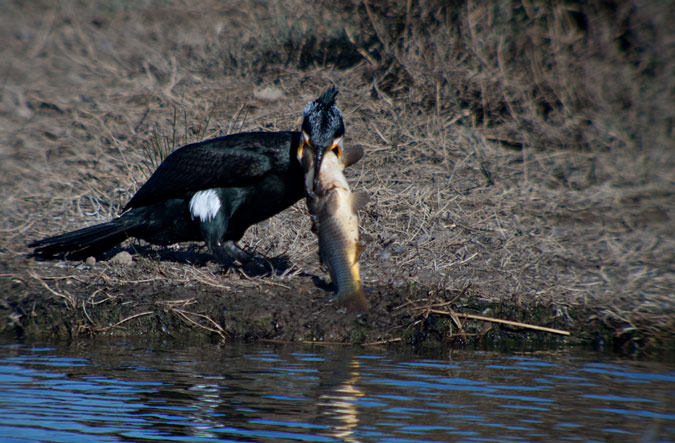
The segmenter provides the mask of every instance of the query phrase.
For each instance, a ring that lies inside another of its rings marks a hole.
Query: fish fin
[[[326,193],[326,197],[322,199],[317,199],[318,203],[316,213],[318,214],[324,210],[327,215],[334,216],[337,212],[340,206],[338,193],[333,190],[331,190]]]
[[[343,168],[349,167],[357,162],[362,158],[364,154],[364,150],[363,146],[359,145],[351,145],[343,148],[342,152],[341,161]]]
[[[354,211],[359,211],[357,210],[363,209],[368,202],[370,197],[367,193],[362,191],[352,193],[352,207]]]

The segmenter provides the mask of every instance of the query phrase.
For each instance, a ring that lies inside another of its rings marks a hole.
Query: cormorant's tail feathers
[[[31,256],[47,258],[62,257],[76,259],[80,259],[100,254],[110,249],[123,241],[129,237],[128,231],[131,228],[118,218],[112,221],[88,227],[59,235],[46,238],[32,242],[27,246],[35,248]]]

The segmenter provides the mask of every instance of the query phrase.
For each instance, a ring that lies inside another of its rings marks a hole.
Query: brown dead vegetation
[[[608,341],[629,347],[673,349],[675,341],[674,123],[675,119],[675,11],[659,1],[601,2],[444,2],[340,1],[310,8],[296,0],[261,2],[73,2],[9,2],[0,17],[2,100],[0,104],[0,233],[0,291],[7,294],[0,307],[3,330],[32,331],[30,323],[49,329],[34,313],[65,308],[80,316],[60,332],[109,332],[123,326],[139,329],[145,312],[171,312],[178,325],[197,325],[215,336],[356,341],[420,340],[436,328],[441,341],[463,334],[485,334],[484,325],[469,332],[433,310],[452,299],[450,312],[483,315],[571,330],[577,341]],[[292,264],[282,276],[254,279],[235,272],[221,273],[196,246],[159,249],[131,243],[131,247],[144,250],[133,267],[104,263],[40,263],[24,259],[27,241],[111,219],[147,177],[158,145],[170,149],[189,141],[244,130],[297,129],[303,106],[332,82],[340,88],[339,104],[346,117],[348,142],[366,146],[366,157],[347,172],[354,189],[369,191],[372,200],[361,216],[363,237],[370,243],[361,259],[364,284],[372,290],[371,330],[354,337],[355,328],[329,328],[342,320],[317,321],[328,293],[311,283],[311,276],[327,277],[318,264],[317,247],[303,202],[249,231],[241,244],[269,257],[283,256]],[[233,308],[240,319],[212,311]],[[135,290],[146,298],[129,308]],[[268,325],[287,322],[284,334]],[[241,304],[263,305],[271,315]],[[307,310],[312,320],[289,312]],[[220,302],[205,303],[205,297],[223,297]],[[240,325],[251,314],[249,331]]]

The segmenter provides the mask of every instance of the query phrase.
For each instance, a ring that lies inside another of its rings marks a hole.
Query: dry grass
[[[2,99],[0,110],[1,255],[10,258],[25,253],[27,240],[111,219],[141,185],[163,151],[186,142],[242,130],[284,130],[297,128],[304,104],[331,82],[340,87],[339,103],[346,117],[349,142],[365,145],[368,155],[347,173],[355,188],[367,190],[373,198],[362,216],[363,234],[370,243],[362,259],[365,284],[379,288],[436,287],[459,291],[471,283],[470,296],[525,307],[535,303],[550,303],[563,318],[569,308],[584,307],[590,315],[577,321],[610,326],[622,340],[674,340],[675,299],[674,156],[675,42],[673,9],[654,1],[574,3],[553,6],[547,2],[486,2],[455,6],[442,2],[345,1],[311,9],[297,0],[275,0],[268,4],[231,2],[126,2],[123,7],[92,1],[11,3],[0,17]],[[286,255],[295,266],[277,283],[291,287],[299,272],[322,275],[303,202],[250,230],[241,243],[268,256]],[[229,274],[224,278],[199,266],[164,270],[176,279],[196,280],[213,286],[270,285]],[[256,92],[271,85],[283,98],[271,101]]]

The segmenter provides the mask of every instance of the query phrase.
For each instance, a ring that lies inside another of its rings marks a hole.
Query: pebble
[[[271,102],[279,100],[283,98],[284,96],[283,92],[280,89],[273,86],[267,86],[265,87],[254,91],[254,97],[259,100]]]
[[[117,254],[110,259],[110,263],[114,264],[125,265],[131,265],[133,261],[133,258],[130,253],[126,252],[127,251],[122,251]]]

